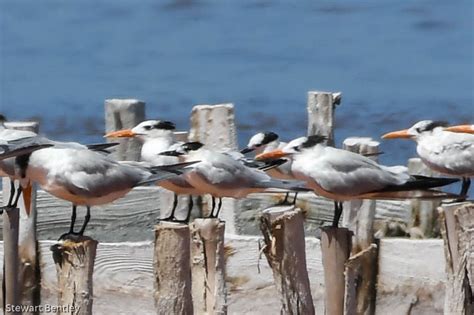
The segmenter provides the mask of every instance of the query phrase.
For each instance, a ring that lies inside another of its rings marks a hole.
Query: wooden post
[[[346,227],[355,232],[354,239],[352,243],[352,255],[346,264],[345,314],[373,314],[375,311],[375,299],[377,271],[377,261],[378,249],[376,244],[374,244],[374,224],[376,205],[376,200],[355,200],[344,203],[343,224]],[[370,138],[361,138],[353,137],[345,140],[343,145],[345,149],[359,154],[366,155],[371,154],[372,160],[377,160],[377,154],[379,151],[379,142],[374,141]]]
[[[107,99],[105,102],[105,119],[106,133],[126,128],[132,128],[145,119],[145,102],[134,99]],[[116,151],[112,153],[112,157],[118,160],[131,160],[138,161],[140,157],[140,153],[141,143],[136,139],[111,139],[112,142],[121,142]]]
[[[19,208],[8,208],[3,211],[3,229],[4,251],[4,290],[3,294],[4,298],[4,310],[5,314],[21,314],[21,312],[15,310],[15,307],[20,305],[20,293],[18,277],[19,265],[18,243],[19,229]]]
[[[441,231],[443,237],[445,250],[447,278],[444,309],[444,314],[474,314],[474,202],[464,202],[445,205],[442,205],[439,209],[442,220]]]
[[[305,247],[305,241],[303,221],[303,215],[300,210],[296,210],[291,206],[279,206],[269,208],[263,211],[261,218],[261,223],[260,228],[264,237],[265,245],[263,251],[271,268],[272,268],[274,280],[277,290],[281,296],[281,314],[313,314],[315,313],[307,270]]]
[[[212,149],[225,150],[237,150],[237,140],[235,122],[234,108],[233,104],[219,104],[217,105],[200,105],[194,106],[191,115],[191,126],[189,136],[189,141],[199,141],[203,143],[208,147]],[[236,214],[240,207],[238,201],[226,197],[223,201],[222,211],[220,216],[226,223],[226,228],[228,233],[233,234],[237,234],[236,223]],[[208,206],[210,203],[209,198],[205,197],[205,202]]]
[[[410,228],[410,236],[413,238],[422,238],[439,237],[440,234],[438,222],[438,213],[436,210],[442,200],[417,200],[415,199],[411,201],[411,216],[412,216],[409,228]],[[411,175],[436,176],[441,175],[433,171],[424,164],[420,158],[410,158],[408,161],[408,170]]]
[[[57,314],[66,315],[88,315],[92,314],[93,298],[93,274],[98,242],[87,236],[83,236],[78,240],[73,242],[68,240],[61,244],[56,244],[50,247],[56,267],[58,282],[58,305],[60,308]]]
[[[324,272],[325,286],[325,306],[326,314],[336,315],[340,315],[344,314],[345,300],[345,278],[344,274],[345,270],[345,265],[348,260],[351,250],[351,241],[353,233],[346,228],[323,227],[321,230],[321,243],[322,260]]]
[[[20,262],[18,275],[19,279],[19,286],[21,294],[21,304],[24,306],[35,306],[40,305],[41,277],[41,272],[39,264],[39,256],[37,242],[36,228],[37,220],[36,200],[37,184],[32,184],[31,188],[30,205],[28,205],[31,214],[27,215],[26,206],[24,202],[24,198],[20,198],[18,205],[20,217],[19,232],[19,258]],[[38,133],[39,131],[39,122],[5,122],[7,128],[11,129],[32,131]],[[3,178],[3,198],[4,202],[9,199],[10,191],[10,178]],[[37,312],[23,312],[24,315],[31,314],[37,314]],[[18,186],[19,182],[15,180],[15,185]]]
[[[155,289],[155,307],[158,314],[193,314],[193,308],[191,282],[190,249],[190,231],[188,225],[163,221],[155,226],[154,265]]]
[[[376,202],[373,200],[355,200],[344,203],[343,226],[348,228],[355,233],[355,239],[352,248],[352,253],[354,254],[369,247],[373,243],[374,237],[373,225],[375,216]],[[343,144],[344,149],[364,155],[371,154],[371,158],[376,161],[380,143],[369,138],[360,138],[352,137],[346,139]]]
[[[225,222],[215,219],[196,219],[191,226],[191,232],[192,242],[191,247],[192,259],[193,299],[196,312],[202,314],[206,313],[211,314],[227,314],[227,294],[225,274],[224,243]]]
[[[308,94],[307,111],[308,109],[308,135],[323,135],[328,137],[327,144],[332,146],[334,143],[334,112],[335,106],[340,104],[342,96],[341,92],[334,93],[330,92],[310,91]]]

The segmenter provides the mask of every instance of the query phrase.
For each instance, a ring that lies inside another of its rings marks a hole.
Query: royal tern
[[[440,179],[409,176],[406,167],[400,166],[389,167],[381,165],[366,157],[352,152],[327,146],[323,144],[325,137],[316,135],[298,138],[290,142],[283,148],[258,155],[256,159],[261,160],[288,157],[293,160],[291,170],[295,178],[306,181],[308,187],[314,190],[316,194],[334,200],[335,206],[335,214],[332,226],[337,227],[342,210],[342,202],[347,200],[362,199],[402,199],[414,197],[423,197],[427,198],[447,195],[437,191],[432,191],[427,189],[449,184],[458,180],[455,179]]]
[[[183,175],[190,184],[194,187],[202,194],[210,194],[212,197],[212,204],[211,217],[217,217],[221,208],[223,197],[242,198],[251,193],[262,192],[270,188],[276,188],[288,190],[301,190],[304,183],[292,181],[273,179],[263,171],[258,169],[248,167],[228,154],[211,150],[203,147],[204,145],[199,142],[187,142],[176,150],[176,154],[184,154],[187,161],[200,161],[191,166],[191,170],[187,172]],[[219,198],[219,203],[216,214],[214,214],[215,202],[215,198]]]
[[[462,178],[462,186],[460,194],[461,199],[466,199],[470,184],[470,177],[474,176],[474,135],[469,133],[470,130],[468,125],[460,126],[447,127],[447,123],[443,122],[427,120],[423,120],[415,124],[408,129],[391,132],[383,135],[382,139],[408,138],[417,142],[417,152],[423,162],[430,168],[440,173],[460,177]]]
[[[52,147],[39,150],[16,160],[16,165],[22,175],[20,181],[26,180],[36,182],[47,192],[61,199],[69,201],[73,204],[70,231],[65,234],[76,235],[82,235],[90,219],[90,207],[109,203],[124,196],[134,187],[171,178],[182,173],[178,170],[184,165],[174,165],[155,167],[151,167],[147,164],[142,162],[118,162],[102,154],[90,150]],[[86,206],[87,212],[83,226],[78,233],[74,233],[74,226],[77,206]]]
[[[133,137],[138,139],[143,143],[142,147],[140,160],[151,164],[155,166],[175,164],[183,161],[179,156],[172,154],[161,154],[164,152],[171,152],[180,146],[183,142],[176,141],[174,134],[175,124],[169,121],[155,120],[148,120],[140,123],[132,129],[125,129],[108,133],[104,137],[111,138],[124,138]],[[193,205],[193,195],[197,195],[200,193],[181,176],[167,180],[161,181],[158,185],[174,193],[174,199],[172,209],[170,215],[162,220],[169,220],[181,222],[188,222]],[[178,203],[178,195],[190,195],[189,199],[187,217],[183,220],[179,220],[174,216]]]

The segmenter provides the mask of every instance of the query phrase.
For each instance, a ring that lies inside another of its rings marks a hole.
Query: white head
[[[279,136],[275,133],[270,131],[271,132],[260,132],[251,137],[248,143],[246,148],[245,148],[240,152],[243,154],[256,150],[258,148],[263,148],[269,144],[273,142],[278,141]]]
[[[429,134],[437,130],[442,130],[448,126],[448,123],[441,121],[424,120],[418,122],[408,129],[391,132],[383,135],[382,138],[385,139],[406,138],[415,140],[421,136]]]
[[[130,137],[134,137],[138,138],[142,140],[152,139],[164,137],[173,137],[173,132],[175,129],[175,124],[169,121],[153,120],[148,120],[142,122],[133,128],[131,129],[125,129],[109,133],[105,135],[105,137],[116,138]]]

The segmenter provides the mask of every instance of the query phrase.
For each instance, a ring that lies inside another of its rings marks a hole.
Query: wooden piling
[[[225,222],[215,219],[196,219],[191,226],[192,277],[192,284],[193,300],[195,307],[195,312],[202,314],[227,314],[227,292],[225,274],[224,242]]]
[[[421,238],[440,237],[440,229],[437,210],[442,200],[420,200],[414,199],[410,201],[411,205],[411,220],[409,224],[409,232],[411,238]],[[420,158],[410,158],[407,163],[409,174],[435,177],[440,175],[426,166]]]
[[[4,290],[3,294],[4,298],[4,311],[6,315],[15,314],[22,314],[19,312],[15,311],[15,306],[19,306],[21,302],[18,277],[19,265],[18,243],[19,231],[19,208],[6,208],[3,212],[3,229],[4,251],[4,275],[3,279],[4,283]]]
[[[261,223],[260,228],[264,238],[265,246],[263,251],[273,272],[274,281],[282,303],[281,310],[281,314],[313,314],[315,313],[307,270],[305,247],[305,241],[303,221],[303,215],[300,210],[295,210],[294,207],[282,206],[269,208],[263,211],[261,218]]]
[[[51,246],[51,249],[56,267],[58,282],[58,304],[59,308],[58,315],[89,315],[93,314],[92,310],[93,304],[93,274],[98,242],[87,236],[82,236],[76,241],[72,241],[68,240],[63,243],[59,243]]]
[[[351,256],[346,264],[345,314],[373,314],[375,311],[375,296],[377,272],[377,262],[378,248],[374,241],[374,224],[376,205],[376,200],[352,200],[344,203],[343,225],[355,233],[352,244]],[[364,155],[370,155],[370,158],[376,161],[380,143],[369,138],[352,137],[345,140],[343,144],[344,149],[353,152]]]
[[[188,225],[163,221],[155,226],[154,264],[155,290],[154,298],[157,314],[193,314],[192,290],[191,285],[190,246],[190,231]]]
[[[21,298],[21,304],[24,306],[35,306],[40,305],[41,295],[40,297],[41,285],[41,273],[39,261],[39,254],[38,250],[36,229],[37,219],[36,199],[37,185],[32,183],[31,190],[26,190],[30,195],[30,205],[25,205],[24,198],[20,198],[18,205],[20,218],[19,231],[19,239],[18,243],[19,259],[20,264],[18,276],[19,280],[19,287]],[[7,128],[11,129],[32,131],[38,133],[39,131],[39,122],[5,122]],[[10,178],[3,178],[3,201],[8,200],[10,193]],[[37,314],[37,312],[23,312],[24,315],[33,314]],[[19,182],[15,180],[15,185],[19,187]],[[26,209],[28,206],[30,214],[28,215]]]
[[[325,288],[325,306],[326,314],[336,315],[340,315],[344,314],[345,300],[345,265],[348,260],[351,250],[351,241],[353,233],[346,228],[323,227],[321,230],[321,243],[322,260],[324,272]]]
[[[307,108],[308,112],[308,135],[320,135],[327,136],[328,138],[326,143],[331,146],[334,145],[334,124],[335,106],[340,104],[342,96],[341,92],[335,92],[309,91],[308,94]]]
[[[238,150],[234,109],[233,104],[218,104],[216,105],[197,105],[193,107],[191,115],[191,126],[189,136],[189,141],[199,141],[203,143],[208,147],[212,149],[223,150]],[[237,234],[236,215],[240,208],[239,201],[226,197],[223,201],[222,211],[220,216],[226,223],[226,227],[227,233],[233,234]],[[211,205],[209,195],[203,198],[205,205]],[[203,208],[204,215],[209,214],[209,206]]]
[[[134,99],[107,99],[105,102],[105,121],[106,133],[127,128],[132,128],[145,119],[145,102]],[[115,152],[112,153],[112,157],[118,160],[130,160],[139,161],[140,155],[141,143],[136,139],[127,139],[112,139],[107,141],[118,142],[120,143]]]
[[[464,202],[458,203],[442,205],[439,209],[442,220],[441,231],[443,238],[445,251],[447,279],[445,295],[444,314],[474,314],[474,202]]]

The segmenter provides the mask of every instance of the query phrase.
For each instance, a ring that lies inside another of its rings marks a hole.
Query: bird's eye
[[[144,126],[144,129],[146,130],[150,130],[153,128],[150,126]]]
[[[301,148],[300,150],[300,147],[294,147],[294,150],[298,152],[300,152]]]
[[[419,127],[415,129],[417,133],[421,133],[422,131],[420,127]]]

